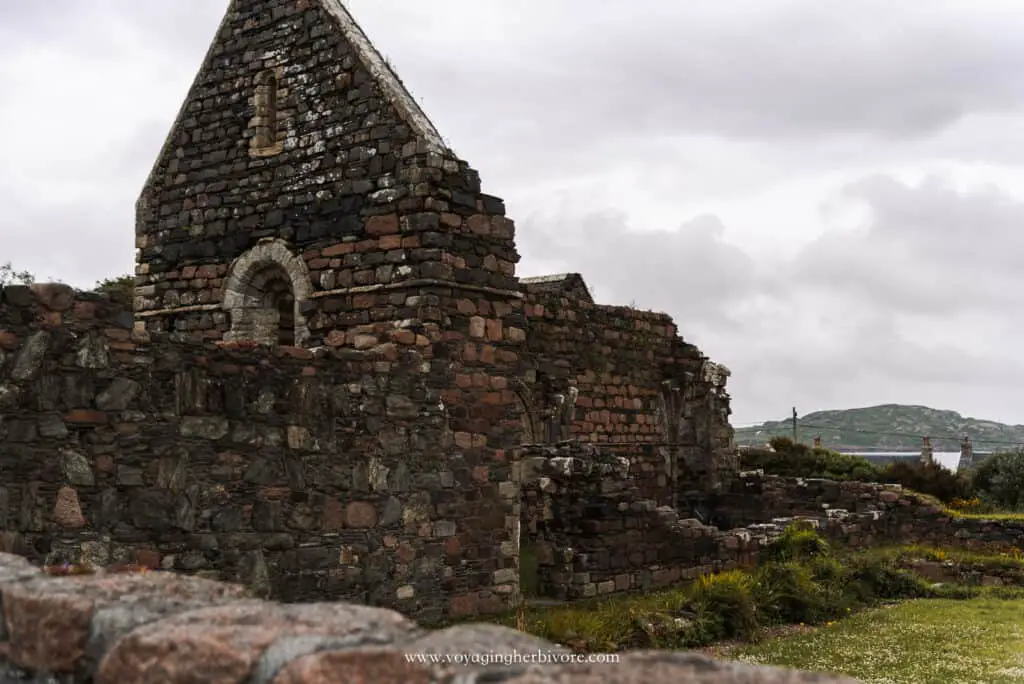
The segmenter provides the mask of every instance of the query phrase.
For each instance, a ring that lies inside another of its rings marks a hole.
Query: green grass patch
[[[737,570],[704,577],[689,585],[638,595],[617,595],[559,606],[527,606],[520,612],[488,620],[511,626],[580,651],[604,652],[641,648],[672,649],[696,648],[725,641],[755,641],[767,630],[794,624],[820,625],[839,620],[885,602],[922,598],[963,600],[983,597],[1004,600],[1024,599],[1024,560],[1018,556],[958,549],[941,549],[923,546],[906,546],[855,551],[833,548],[810,528],[795,523],[763,551],[761,566],[747,571]],[[923,561],[952,563],[951,572],[939,572],[940,580],[927,579]],[[1009,586],[981,586],[981,576],[991,571]]]
[[[1024,600],[1004,600],[983,598],[966,601],[926,599],[910,601],[894,606],[870,610],[806,633],[764,640],[760,643],[742,646],[728,652],[727,657],[747,662],[848,675],[870,684],[951,684],[957,682],[984,682],[988,684],[1024,683]]]
[[[943,512],[951,517],[965,519],[988,520],[999,521],[1003,520],[1014,521],[1024,521],[1024,512],[1008,512],[978,513],[964,512],[953,509],[947,507],[943,507]]]
[[[883,547],[870,550],[865,554],[907,562],[914,560],[922,560],[936,562],[951,562],[959,566],[966,566],[979,569],[1002,570],[1024,570],[1024,554],[1020,549],[1010,548],[1000,551],[991,551],[987,552],[955,547],[945,548],[923,545],[906,545],[894,547]]]

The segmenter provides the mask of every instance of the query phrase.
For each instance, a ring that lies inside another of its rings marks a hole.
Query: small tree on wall
[[[125,274],[115,278],[109,278],[98,281],[93,289],[95,292],[114,293],[120,293],[130,300],[133,296],[135,278],[130,274]]]
[[[25,285],[32,284],[35,280],[34,275],[27,271],[19,271],[15,270],[10,261],[0,265],[0,287],[11,285]]]
[[[96,292],[112,293],[117,292],[123,293],[129,300],[133,296],[134,284],[134,276],[130,274],[125,274],[117,277],[104,279],[97,282],[92,290]],[[9,261],[0,265],[0,287],[11,285],[30,285],[36,282],[36,277],[30,272],[26,270],[17,271]]]

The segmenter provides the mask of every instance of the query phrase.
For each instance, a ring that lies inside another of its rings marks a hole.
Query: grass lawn
[[[762,643],[727,648],[718,656],[747,662],[845,674],[871,684],[1004,684],[1024,682],[1024,600],[975,599],[951,600],[923,599],[867,611],[824,627],[789,636],[765,639]]]

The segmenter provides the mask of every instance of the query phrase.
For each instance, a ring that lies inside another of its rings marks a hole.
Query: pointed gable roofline
[[[325,13],[334,18],[345,40],[352,48],[359,62],[377,84],[390,103],[425,146],[427,152],[452,155],[438,130],[404,85],[396,73],[372,43],[341,0],[310,0],[311,4],[318,5]],[[153,183],[161,163],[169,154],[175,133],[179,130],[185,117],[190,98],[186,95],[143,186],[148,189]],[[194,89],[204,70],[213,59],[219,38],[229,25],[238,5],[251,0],[231,0],[189,89],[189,94]],[[142,208],[144,192],[135,205],[138,213]]]
[[[371,77],[387,95],[390,102],[398,111],[404,120],[427,146],[429,151],[439,153],[450,153],[439,132],[402,82],[396,73],[375,47],[340,0],[313,0],[320,3],[325,10],[335,18],[347,42],[351,45],[360,61]]]
[[[591,304],[595,302],[581,274],[575,273],[566,273],[551,275],[519,278],[520,284],[528,293],[543,294],[558,294],[580,299]]]

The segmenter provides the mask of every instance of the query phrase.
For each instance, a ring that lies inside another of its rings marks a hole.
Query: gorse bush
[[[917,462],[896,462],[884,467],[876,465],[861,457],[841,454],[827,449],[809,447],[804,444],[795,443],[788,437],[775,437],[770,441],[772,449],[749,449],[742,452],[741,464],[744,469],[760,469],[769,474],[790,477],[802,477],[897,484],[917,492],[935,497],[946,504],[958,499],[971,499],[974,489],[970,480],[949,470],[938,464],[928,464]]]
[[[784,562],[828,556],[831,551],[828,542],[822,538],[807,523],[796,523],[788,526],[778,538],[769,544],[764,553],[766,558],[771,561]]]
[[[727,638],[736,638],[747,639],[753,636],[758,628],[757,610],[752,589],[752,579],[749,574],[741,571],[731,571],[723,573],[703,576],[695,584],[691,592],[689,607],[696,615],[701,623],[703,636],[710,639]]]
[[[930,584],[907,570],[901,568],[894,559],[870,555],[852,558],[846,578],[851,582],[851,590],[855,591],[860,598],[873,597],[880,599],[921,598],[931,594]]]
[[[983,502],[1008,511],[1024,510],[1024,451],[1019,450],[1014,452],[998,453],[987,458],[973,470],[972,481],[979,498]]]
[[[958,499],[970,499],[974,491],[969,479],[955,473],[936,463],[906,462],[896,462],[887,466],[882,472],[883,482],[899,484],[914,491],[933,496],[943,502],[948,503]]]
[[[758,605],[768,624],[800,623],[814,623],[831,616],[821,588],[815,581],[811,570],[805,565],[794,562],[782,562],[763,565],[756,574],[755,589]]]

